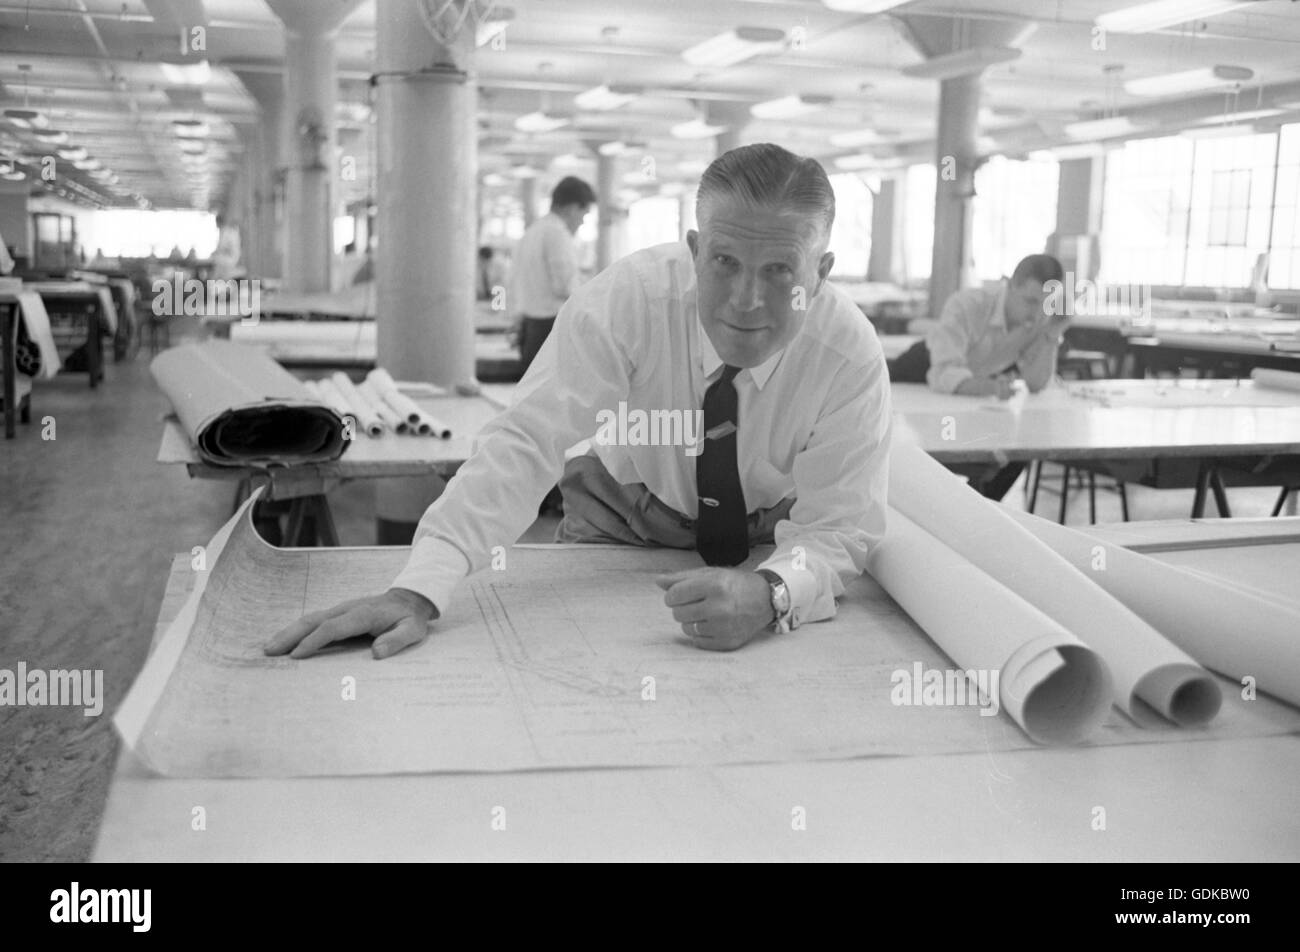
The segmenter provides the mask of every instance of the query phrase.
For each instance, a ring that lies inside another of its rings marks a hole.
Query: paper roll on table
[[[1222,706],[1221,692],[1214,678],[1153,626],[1098,585],[1097,571],[1065,558],[1014,521],[1003,508],[980,495],[913,444],[895,442],[891,453],[890,504],[988,574],[1063,626],[1102,657],[1112,672],[1116,704],[1139,723],[1151,721],[1150,710],[1181,726],[1199,726],[1209,722]]]
[[[1094,581],[1207,667],[1234,678],[1252,677],[1258,689],[1300,706],[1300,609],[1276,599],[1259,599],[1243,587],[1187,571],[1142,554],[1101,542],[1097,537],[1026,514],[1012,512],[1011,516],[1072,564],[1085,569],[1102,554],[1107,568],[1090,574]]]
[[[1300,373],[1292,372],[1269,368],[1256,368],[1251,371],[1251,376],[1257,386],[1300,392]]]
[[[329,380],[341,398],[348,406],[363,430],[368,436],[375,437],[382,435],[384,431],[384,425],[381,418],[372,406],[369,400],[364,397],[346,375],[341,371],[335,373]]]
[[[997,672],[999,703],[1032,740],[1044,744],[1074,744],[1086,739],[1103,721],[1111,705],[1113,688],[1107,667],[1096,654],[1055,621],[998,582],[902,514],[890,508],[886,538],[874,548],[867,564],[871,574],[943,651],[967,672]],[[942,579],[943,597],[935,597],[935,578]]]
[[[315,393],[322,402],[329,406],[350,422],[354,432],[358,424],[355,413],[339,393],[337,389],[329,379],[322,379],[317,381],[309,381],[305,384]]]
[[[356,385],[357,392],[365,399],[369,401],[371,406],[381,419],[386,428],[390,429],[399,434],[404,434],[411,428],[405,417],[390,406],[367,379]]]
[[[430,434],[444,439],[451,438],[451,428],[426,412],[407,396],[402,394],[388,372],[379,367],[368,373],[366,381],[382,400],[422,434]]]
[[[301,382],[261,350],[216,339],[169,349],[155,357],[150,366],[151,373],[172,406],[202,460],[217,466],[275,465],[322,462],[338,459],[347,448],[342,415],[311,397]]]

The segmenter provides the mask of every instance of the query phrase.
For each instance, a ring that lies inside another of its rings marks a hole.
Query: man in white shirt
[[[625,257],[579,289],[561,309],[554,332],[518,388],[513,405],[485,428],[475,451],[420,522],[409,561],[387,593],[311,614],[282,630],[266,646],[267,653],[305,657],[338,640],[370,633],[376,658],[422,641],[463,577],[488,565],[492,547],[512,544],[531,522],[539,500],[564,468],[565,518],[558,535],[562,541],[619,541],[696,548],[710,566],[658,578],[674,618],[699,648],[733,650],[760,634],[830,617],[845,584],[863,571],[868,553],[884,534],[891,410],[885,364],[878,339],[850,298],[826,280],[835,258],[827,251],[835,199],[822,166],[771,144],[734,149],[715,160],[702,178],[696,203],[700,229],[681,242],[647,249]],[[764,540],[777,547],[755,570],[736,568]],[[566,449],[591,438],[592,451],[565,464]]]
[[[1051,382],[1068,315],[1049,315],[1050,282],[1062,282],[1063,268],[1057,259],[1044,253],[1022,258],[1009,278],[992,289],[969,289],[956,292],[946,301],[939,322],[920,342],[888,364],[892,382],[926,382],[933,391],[1010,399],[1016,377],[1023,379],[1030,392],[1037,392]],[[973,486],[988,498],[1001,499],[1024,470],[1024,463],[1012,463],[974,478]]]
[[[1050,296],[1049,281],[1063,281],[1063,268],[1055,257],[1039,253],[1020,260],[1009,281],[1004,279],[994,289],[967,289],[956,292],[946,301],[938,323],[923,340],[890,363],[891,379],[896,382],[925,382],[936,392],[1009,398],[1013,394],[1012,381],[1019,375],[1033,393],[1048,385],[1055,371],[1056,357],[1069,316],[1047,314],[1046,302]]]
[[[549,213],[533,222],[521,238],[515,254],[512,311],[521,316],[520,345],[522,369],[527,371],[550,332],[560,309],[576,288],[580,280],[578,252],[574,236],[597,198],[589,183],[570,175],[562,179],[552,191],[551,208]]]

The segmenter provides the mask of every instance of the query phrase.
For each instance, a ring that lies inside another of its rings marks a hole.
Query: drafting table
[[[120,753],[93,855],[95,861],[760,860],[838,860],[1263,862],[1300,860],[1300,823],[1292,793],[1300,784],[1300,735],[1197,741],[1191,733],[1185,741],[1102,746],[708,767],[547,770],[534,772],[227,780],[168,780],[149,775],[128,751]],[[1138,523],[1093,529],[1108,540],[1210,572],[1249,571],[1253,586],[1268,592],[1290,592],[1300,551],[1300,519]],[[159,631],[175,616],[194,577],[188,552],[175,556],[158,619]],[[807,830],[791,829],[794,806],[806,809]],[[508,810],[507,830],[492,830],[493,809]],[[1106,810],[1106,831],[1091,828],[1096,806]],[[206,813],[206,830],[190,828],[196,806]]]
[[[487,384],[478,396],[457,395],[428,384],[400,382],[399,389],[452,429],[452,437],[446,440],[430,436],[400,435],[388,431],[376,438],[359,433],[339,459],[328,463],[265,468],[213,466],[201,460],[175,415],[166,417],[156,462],[185,465],[190,477],[237,481],[236,506],[257,486],[265,484],[264,500],[290,500],[288,544],[339,544],[325,494],[346,481],[367,478],[437,475],[448,479],[469,456],[479,430],[508,404],[513,387]],[[304,536],[301,530],[309,517],[317,534]]]
[[[24,283],[24,290],[34,290],[39,294],[51,316],[51,324],[60,346],[70,349],[76,346],[79,336],[73,327],[76,318],[83,318],[86,325],[85,351],[86,367],[92,389],[102,380],[104,359],[102,336],[117,337],[118,320],[110,289],[106,284],[92,284],[82,281],[38,281]]]
[[[1255,387],[1253,381],[1165,381],[1152,379],[1095,381],[1047,388],[1036,394],[1021,393],[1009,401],[935,393],[922,384],[893,383],[892,388],[896,425],[907,430],[930,455],[951,468],[969,476],[1016,462],[1055,460],[1109,474],[1121,481],[1159,488],[1195,488],[1193,516],[1203,515],[1207,494],[1213,490],[1221,515],[1227,515],[1226,486],[1300,486],[1300,393]]]

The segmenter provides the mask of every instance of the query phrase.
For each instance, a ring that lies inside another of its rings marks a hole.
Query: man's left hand
[[[656,577],[656,584],[666,592],[664,603],[673,610],[673,616],[697,647],[705,650],[730,651],[742,647],[772,623],[774,617],[769,584],[764,577],[752,571],[729,568],[708,567],[688,570]]]

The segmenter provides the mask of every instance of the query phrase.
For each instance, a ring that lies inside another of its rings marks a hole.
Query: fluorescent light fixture
[[[60,148],[56,150],[56,154],[61,158],[70,161],[78,161],[88,158],[88,151],[83,147],[70,147],[68,148]]]
[[[846,12],[864,14],[873,14],[885,11],[909,1],[907,0],[823,0],[824,5],[829,9],[839,12]]]
[[[60,145],[68,142],[69,138],[66,132],[50,129],[33,130],[33,135],[44,143],[50,145]]]
[[[1209,138],[1220,138],[1251,135],[1256,133],[1255,127],[1249,123],[1238,123],[1236,124],[1216,125],[1195,127],[1182,130],[1179,134],[1184,137],[1196,139]]]
[[[881,138],[877,131],[873,129],[863,129],[833,134],[828,138],[832,146],[839,148],[856,148],[877,143]]]
[[[483,178],[483,185],[490,187],[500,187],[508,184],[508,180],[503,175],[493,172],[486,174]]]
[[[100,168],[100,162],[92,158],[74,161],[74,168],[86,172],[94,171]]]
[[[537,170],[527,165],[515,165],[510,168],[508,174],[515,179],[530,179],[535,178],[539,175]]]
[[[1126,116],[1116,116],[1107,118],[1081,121],[1065,124],[1064,132],[1073,139],[1084,140],[1094,140],[1111,138],[1136,132],[1142,127]]]
[[[508,6],[494,9],[489,18],[479,23],[476,28],[476,46],[481,47],[491,42],[495,36],[504,32],[513,20],[516,12]]]
[[[675,138],[684,139],[699,139],[713,137],[725,131],[728,127],[721,125],[710,125],[701,119],[697,118],[684,123],[675,124],[671,129],[671,133]]]
[[[12,108],[4,110],[4,115],[7,120],[17,126],[26,129],[46,126],[49,122],[43,115],[35,110],[27,109]]]
[[[697,177],[702,176],[707,169],[710,163],[704,160],[693,160],[689,159],[680,161],[676,165],[676,170],[682,174],[691,177]]]
[[[625,154],[628,150],[627,144],[620,140],[613,141],[602,143],[597,148],[598,153],[605,156],[617,156]]]
[[[762,54],[777,52],[784,48],[785,31],[773,28],[740,26],[706,40],[683,51],[681,55],[688,64],[699,67],[727,67]]]
[[[620,108],[635,100],[642,92],[640,87],[616,84],[612,85],[602,85],[575,95],[574,102],[579,109],[594,111],[607,111]]]
[[[201,86],[206,85],[212,74],[207,60],[187,61],[180,57],[176,57],[172,62],[164,61],[158,64],[165,80],[169,85],[188,86]]]
[[[1263,108],[1263,109],[1236,111],[1221,114],[1199,121],[1198,125],[1204,125],[1230,123],[1239,123],[1281,115],[1287,110],[1279,108]]]
[[[517,117],[514,121],[514,126],[517,130],[530,133],[544,133],[553,131],[568,125],[570,121],[567,117],[552,115],[538,111]]]
[[[947,79],[978,73],[989,67],[1018,59],[1022,54],[1018,48],[1001,46],[983,46],[970,48],[930,58],[924,62],[903,67],[901,72],[910,78]]]
[[[833,160],[836,167],[845,171],[857,171],[877,167],[881,162],[876,156],[868,154],[856,154],[838,157]]]
[[[1055,146],[1048,149],[1031,151],[1028,156],[1032,160],[1047,160],[1066,161],[1075,159],[1094,158],[1104,156],[1106,151],[1104,147],[1098,143],[1081,143]]]
[[[22,181],[26,179],[26,174],[22,171],[16,168],[12,162],[0,165],[0,178],[9,181]]]
[[[1217,65],[1168,74],[1131,80],[1124,83],[1125,92],[1138,96],[1161,96],[1216,89],[1249,81],[1255,75],[1250,68],[1235,66]]]
[[[832,101],[831,96],[815,95],[791,95],[755,104],[750,107],[750,114],[756,118],[768,120],[783,120],[801,117],[826,108]]]
[[[180,148],[183,153],[190,156],[203,155],[207,150],[207,144],[201,141],[187,140],[183,140],[180,144]]]
[[[579,167],[584,164],[584,159],[575,153],[570,152],[559,155],[553,158],[551,164],[557,168],[566,168],[570,169]]]
[[[172,121],[173,131],[177,137],[186,138],[200,138],[209,135],[209,127],[207,123],[198,119],[178,119]]]
[[[1251,0],[1155,0],[1100,15],[1095,19],[1096,25],[1107,31],[1122,33],[1143,33],[1220,14],[1246,5]]]

